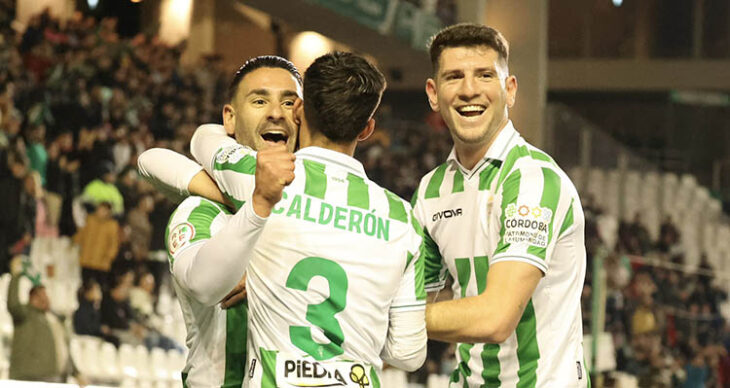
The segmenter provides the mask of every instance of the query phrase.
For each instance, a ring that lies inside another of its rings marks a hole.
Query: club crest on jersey
[[[171,256],[173,255],[190,242],[194,238],[195,234],[195,229],[193,225],[187,222],[185,222],[175,226],[170,232],[168,239],[168,250]]]
[[[345,361],[327,361],[321,362],[308,358],[301,359],[294,357],[277,357],[276,373],[277,375],[277,386],[289,388],[298,387],[337,387],[360,388],[372,387],[365,368],[362,364]]]
[[[552,210],[546,207],[520,205],[512,203],[506,207],[504,212],[505,220],[503,225],[504,229],[504,242],[512,244],[525,243],[546,249],[548,243],[549,227],[553,214]]]

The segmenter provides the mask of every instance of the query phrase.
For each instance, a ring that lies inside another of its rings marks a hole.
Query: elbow
[[[397,366],[401,369],[407,372],[413,372],[422,366],[426,359],[427,355],[427,349],[424,343],[423,348],[412,358],[404,361],[401,366]]]
[[[200,303],[204,305],[209,307],[214,305],[218,303],[224,296],[219,297],[212,292],[209,284],[207,287],[200,284],[195,284],[195,282],[189,282],[188,290],[193,298]]]
[[[478,332],[474,333],[476,338],[474,342],[497,344],[505,342],[510,336],[514,332],[515,328],[503,319],[499,319],[493,321],[485,320],[483,324],[478,326]]]

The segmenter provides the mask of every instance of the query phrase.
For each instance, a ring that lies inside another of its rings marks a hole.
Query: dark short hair
[[[305,80],[303,89],[304,113],[309,126],[313,131],[322,133],[326,138],[336,143],[345,143],[355,140],[357,136],[366,126],[379,104],[386,84],[383,74],[373,65],[359,55],[345,52],[332,52],[316,59],[305,72]]]
[[[437,72],[441,53],[447,48],[462,47],[469,47],[486,46],[496,51],[499,55],[499,59],[503,60],[505,65],[508,63],[509,53],[509,44],[503,35],[497,30],[491,27],[483,25],[471,23],[460,23],[445,28],[438,32],[431,40],[429,47],[430,57],[434,74]]]
[[[263,56],[258,56],[248,60],[236,71],[227,91],[228,97],[228,101],[232,101],[235,97],[239,85],[244,76],[256,70],[262,68],[280,68],[287,71],[296,79],[300,86],[302,85],[302,78],[300,73],[293,63],[286,59],[278,56],[268,55]]]
[[[45,289],[45,285],[41,284],[43,283],[37,283],[39,284],[34,284],[30,290],[29,291],[29,296],[33,296],[39,291],[43,289]]]

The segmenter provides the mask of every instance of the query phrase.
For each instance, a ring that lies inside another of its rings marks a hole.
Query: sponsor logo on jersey
[[[318,361],[308,358],[284,357],[280,354],[277,358],[276,372],[277,374],[277,386],[282,387],[338,387],[361,388],[372,387],[365,368],[362,364],[344,361]]]
[[[505,230],[504,237],[504,241],[511,244],[526,243],[546,249],[548,243],[549,227],[553,214],[552,210],[546,207],[512,204],[508,205],[505,209],[505,220],[503,226]]]
[[[433,215],[431,220],[435,222],[439,220],[444,219],[460,216],[463,214],[462,208],[458,208],[454,209],[448,209],[436,212]]]
[[[216,162],[220,164],[228,163],[235,164],[248,154],[251,150],[249,148],[238,145],[231,145],[220,150],[216,157]]]
[[[184,222],[177,225],[170,231],[168,239],[168,250],[170,255],[174,256],[176,252],[180,252],[178,251],[185,246],[194,238],[195,234],[195,229],[193,225],[187,222]]]
[[[229,158],[236,150],[241,149],[241,145],[230,145],[232,146],[225,147],[220,150],[219,151],[216,156],[216,162],[221,164],[227,162]]]

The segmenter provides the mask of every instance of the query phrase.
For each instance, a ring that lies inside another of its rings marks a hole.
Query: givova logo
[[[458,208],[454,209],[448,209],[434,213],[432,217],[432,221],[437,221],[444,218],[450,218],[460,216],[462,215],[462,210],[461,208]]]
[[[504,230],[504,242],[512,244],[526,243],[543,248],[547,248],[549,233],[549,227],[553,214],[552,210],[546,207],[522,205],[512,203],[507,206],[504,213],[505,218],[503,226]]]

